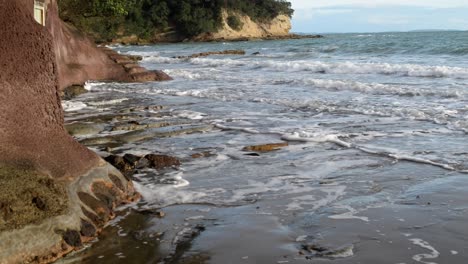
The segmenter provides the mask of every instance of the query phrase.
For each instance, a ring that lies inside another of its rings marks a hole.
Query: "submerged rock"
[[[193,58],[206,57],[212,55],[244,55],[247,53],[243,50],[226,50],[222,51],[217,51],[205,52],[193,54],[189,56],[179,56],[173,58],[182,59],[188,59]]]
[[[110,155],[104,159],[118,169],[123,173],[127,175],[136,169],[151,168],[158,169],[162,169],[170,167],[177,167],[181,164],[179,159],[171,156],[159,154],[149,154],[143,157],[131,154],[125,154],[124,156]]]
[[[100,133],[100,132],[104,131],[105,127],[103,124],[95,123],[71,123],[73,124],[69,124],[65,125],[65,129],[67,130],[70,135],[75,136],[91,135]]]
[[[166,155],[154,154],[149,154],[144,157],[144,158],[148,160],[149,162],[150,167],[158,169],[161,169],[169,167],[176,167],[181,165],[180,161],[178,158]]]
[[[206,152],[195,153],[190,156],[194,159],[196,159],[206,157],[210,157],[215,156],[215,154],[209,151],[204,151]]]
[[[84,87],[83,85],[73,85],[66,87],[62,92],[62,99],[65,100],[70,100],[80,95],[88,92]]]
[[[135,167],[135,166],[127,162],[123,157],[116,155],[111,155],[103,159],[105,159],[105,160],[118,169],[123,173],[126,173],[133,170]]]
[[[282,142],[284,143],[276,143],[259,145],[249,146],[243,148],[243,151],[265,152],[275,151],[280,149],[289,145],[287,142]]]
[[[315,258],[323,258],[334,259],[345,258],[353,256],[354,254],[353,249],[354,251],[354,246],[352,245],[343,246],[338,248],[330,248],[318,245],[319,244],[304,244],[306,245],[302,245],[302,254],[304,254],[304,250],[307,254],[306,258],[308,259]]]

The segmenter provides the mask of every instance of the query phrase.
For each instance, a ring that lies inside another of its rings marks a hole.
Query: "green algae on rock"
[[[51,178],[34,170],[25,169],[21,169],[5,166],[0,166],[0,181],[2,184],[2,192],[0,192],[0,232],[5,230],[18,229],[30,224],[35,224],[45,219],[59,215],[65,212],[68,201],[68,199],[64,185],[56,182]]]

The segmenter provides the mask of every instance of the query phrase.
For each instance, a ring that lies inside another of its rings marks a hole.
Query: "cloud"
[[[411,21],[410,17],[400,16],[383,15],[381,16],[369,16],[366,21],[370,24],[379,25],[405,25],[410,23]]]
[[[315,18],[313,17],[322,16],[333,15],[351,13],[355,11],[354,9],[336,8],[321,8],[317,9],[299,9],[295,12],[294,19],[301,20],[309,20]]]

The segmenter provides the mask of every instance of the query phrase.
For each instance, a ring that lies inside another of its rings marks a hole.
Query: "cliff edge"
[[[223,10],[221,28],[216,32],[203,34],[195,38],[197,40],[228,40],[251,39],[259,39],[288,37],[291,29],[291,20],[289,16],[281,14],[267,22],[259,22],[253,21],[249,16],[237,12],[235,13],[229,13],[225,10]],[[235,26],[230,23],[231,18],[235,21]]]

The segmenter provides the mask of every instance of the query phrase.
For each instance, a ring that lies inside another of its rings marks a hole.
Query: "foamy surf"
[[[430,251],[429,253],[418,254],[413,256],[413,260],[414,260],[421,263],[428,264],[439,264],[436,262],[428,261],[430,260],[437,259],[440,255],[439,251],[438,251],[426,241],[422,240],[423,239],[413,238],[415,239],[410,239],[410,240],[413,244]]]
[[[302,71],[314,73],[331,74],[368,74],[391,75],[395,75],[411,77],[438,78],[445,78],[468,79],[468,68],[445,66],[435,66],[412,64],[371,63],[358,63],[349,61],[343,62],[309,61],[301,60],[283,62],[285,61],[267,60],[260,61],[241,59],[231,59],[195,58],[193,59],[186,59],[190,64],[208,67],[222,68],[229,67],[241,67],[245,66],[251,69],[257,69],[261,68],[270,69],[278,71]],[[155,63],[164,64],[175,64],[180,63],[185,60],[163,57],[153,57],[145,60]]]
[[[82,110],[83,109],[87,107],[88,106],[84,103],[79,101],[62,101],[62,107],[65,112],[69,112]]]

